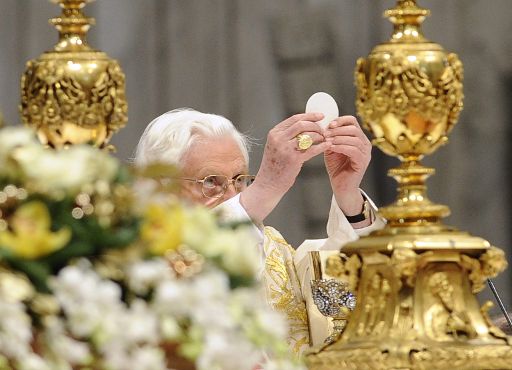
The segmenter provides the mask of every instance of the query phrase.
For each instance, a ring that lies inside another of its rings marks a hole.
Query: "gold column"
[[[85,4],[94,0],[51,0],[62,7],[62,14],[49,22],[59,31],[59,41],[52,51],[45,52],[37,59],[27,62],[26,69],[21,80],[21,99],[20,110],[23,122],[37,131],[39,139],[45,144],[57,148],[73,144],[90,143],[101,147],[107,144],[113,134],[127,123],[127,105],[125,97],[125,77],[117,61],[110,58],[103,52],[94,50],[87,44],[86,33],[95,20],[85,16],[82,10]]]
[[[421,166],[421,159],[448,141],[447,136],[456,123],[462,107],[462,64],[455,54],[446,53],[441,46],[426,39],[419,28],[430,11],[418,7],[415,0],[398,0],[396,7],[384,13],[395,26],[391,40],[374,48],[368,58],[358,60],[355,75],[357,90],[357,108],[364,125],[374,136],[373,143],[386,153],[400,159],[402,165],[388,171],[398,182],[398,198],[392,205],[382,208],[380,212],[389,222],[384,229],[343,247],[343,256],[332,256],[323,267],[325,275],[349,282],[357,287],[357,305],[343,334],[337,342],[315,350],[307,356],[308,367],[315,370],[348,369],[512,369],[512,341],[491,323],[486,311],[493,305],[489,302],[480,307],[474,295],[484,288],[486,279],[495,276],[506,268],[504,253],[485,240],[443,224],[441,219],[449,214],[449,207],[432,203],[427,197],[425,181],[435,170]],[[347,264],[360,266],[355,270]]]

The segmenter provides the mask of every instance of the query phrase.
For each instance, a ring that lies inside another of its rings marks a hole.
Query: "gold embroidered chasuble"
[[[267,301],[275,310],[284,314],[288,320],[289,329],[288,342],[294,353],[299,354],[309,347],[309,341],[308,318],[305,301],[303,300],[300,283],[294,264],[294,259],[295,251],[286,241],[278,231],[271,227],[264,227],[264,243],[263,247],[265,256],[263,276],[262,278],[266,293]]]
[[[385,222],[377,216],[371,226],[362,229],[354,230],[337,205],[333,196],[327,227],[327,239],[306,240],[296,251],[291,247],[277,230],[271,227],[252,224],[252,229],[255,239],[259,241],[257,247],[261,253],[261,278],[267,301],[275,310],[284,314],[287,319],[289,328],[288,342],[292,351],[298,355],[311,346],[321,344],[329,334],[331,324],[329,319],[321,315],[314,305],[311,293],[310,282],[312,278],[309,264],[308,251],[317,250],[323,253],[337,253],[344,244],[383,226]],[[238,195],[217,206],[225,222],[248,221],[249,217],[240,203]],[[370,201],[372,208],[376,210],[375,205]]]

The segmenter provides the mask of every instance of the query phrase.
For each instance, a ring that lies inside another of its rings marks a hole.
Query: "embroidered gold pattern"
[[[299,280],[293,262],[293,256],[295,252],[291,246],[287,243],[277,230],[270,227],[265,227],[265,240],[264,245],[265,257],[265,270],[264,279],[266,283],[267,298],[270,304],[276,311],[281,312],[286,315],[289,326],[289,331],[288,342],[295,353],[299,354],[305,349],[309,347],[308,319],[305,303],[302,297]]]

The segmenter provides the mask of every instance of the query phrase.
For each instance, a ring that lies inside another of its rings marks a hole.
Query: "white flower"
[[[159,182],[151,178],[144,178],[136,180],[132,187],[133,191],[135,212],[142,214],[150,205],[154,204],[158,205],[173,204],[177,198],[172,194],[161,191]]]
[[[255,325],[250,325],[254,330],[258,330],[257,337],[267,337],[276,340],[285,340],[288,334],[288,327],[287,322],[282,314],[271,309],[266,302],[262,291],[256,291],[252,288],[238,289],[232,293],[231,300],[231,309],[238,322],[243,323],[250,321]]]
[[[101,306],[107,306],[115,302],[118,304],[121,302],[121,290],[119,286],[113,282],[108,280],[101,280],[101,282],[96,274],[97,281],[96,279],[96,296],[95,298]]]
[[[247,227],[239,227],[235,230],[224,228],[220,228],[215,225],[213,214],[205,211],[201,212],[196,211],[192,212],[199,218],[189,219],[185,222],[184,233],[184,242],[204,256],[209,259],[219,259],[221,267],[227,270],[230,274],[247,277],[254,277],[261,266],[261,257],[258,251],[257,242]]]
[[[168,264],[169,263],[159,257],[151,260],[137,262],[131,265],[127,269],[127,276],[128,284],[131,290],[138,294],[146,294],[160,282],[166,280],[170,280],[173,276]]]
[[[22,147],[13,152],[13,156],[20,165],[24,173],[34,189],[47,193],[54,194],[60,191],[72,195],[78,193],[84,184],[93,183],[99,180],[112,181],[118,170],[118,163],[114,158],[96,148],[85,146],[74,146],[68,149],[58,151],[46,149],[42,147],[32,146]]]
[[[145,301],[138,299],[131,303],[130,309],[126,312],[128,313],[123,317],[123,322],[122,333],[124,340],[133,343],[148,343],[157,345],[159,340],[158,323],[155,313],[150,310]]]
[[[200,233],[206,234],[206,231],[202,231],[196,230],[193,237],[189,236],[188,233],[192,233],[191,227],[185,224],[184,239],[185,243],[207,258],[214,258],[221,257],[229,252],[234,248],[237,241],[231,230],[223,229],[219,229],[206,235],[201,236]],[[198,239],[196,241],[192,238]]]
[[[0,130],[0,158],[5,158],[14,148],[28,146],[37,146],[41,147],[35,136],[34,131],[28,128],[22,127],[14,127],[6,127]]]
[[[270,360],[263,362],[262,367],[263,370],[308,370],[305,366],[300,364],[295,361],[281,359],[279,360]]]
[[[20,175],[17,166],[10,160],[8,160],[16,150],[27,148],[33,148],[36,150],[42,150],[42,146],[36,139],[33,131],[27,128],[21,127],[6,127],[0,130],[0,177],[7,177],[14,178]]]
[[[32,338],[32,332],[31,321],[22,304],[18,302],[13,303],[4,301],[0,299],[0,349],[1,353],[13,359],[20,359],[27,355],[31,351],[30,346]]]
[[[105,363],[107,369],[112,370],[122,370],[129,369],[129,360],[127,352],[125,348],[122,343],[117,342],[112,342],[105,346],[103,356]]]
[[[131,357],[130,366],[127,370],[137,369],[138,370],[167,370],[166,359],[163,352],[159,349],[154,347],[149,347],[145,346],[134,349]]]
[[[172,341],[178,339],[180,335],[184,333],[176,319],[167,315],[161,316],[159,321],[161,334],[163,339]]]
[[[160,328],[157,313],[143,299],[136,299],[128,306],[121,299],[120,287],[111,281],[99,277],[89,264],[82,261],[78,265],[65,267],[51,283],[57,298],[61,303],[67,319],[67,325],[73,335],[79,338],[89,338],[96,349],[104,358],[108,368],[113,370],[150,369],[165,369],[164,357],[158,347],[161,342]],[[80,355],[77,343],[63,343],[69,345],[74,344],[76,354]],[[169,283],[171,277],[167,276]],[[73,283],[77,285],[72,289]]]
[[[20,370],[57,370],[50,365],[46,360],[36,354],[30,353],[24,359],[19,362],[19,367],[16,367]]]
[[[258,310],[255,314],[255,319],[261,330],[276,338],[285,339],[288,334],[288,326],[286,321],[283,316],[278,313],[267,308],[263,310]]]
[[[254,347],[242,336],[234,332],[210,331],[206,334],[202,352],[196,363],[199,370],[252,370],[257,364],[261,362],[263,358],[263,354]]]
[[[66,334],[63,322],[56,317],[47,317],[45,321],[45,331],[44,333],[46,338],[45,342],[51,349],[58,359],[62,359],[68,363],[73,364],[85,364],[91,359],[91,355],[88,344],[83,342],[80,342],[70,337]]]
[[[211,256],[214,252],[208,253],[209,249],[209,244],[211,236],[215,234],[218,230],[216,219],[212,211],[200,206],[196,207],[188,208],[185,213],[185,220],[183,232],[183,238],[185,243],[205,256]]]
[[[152,303],[155,311],[162,315],[171,315],[177,317],[186,317],[195,301],[193,294],[189,289],[188,285],[176,280],[168,280],[159,284],[155,291],[155,296]]]
[[[167,370],[166,361],[164,354],[159,348],[149,346],[135,347],[132,349],[126,346],[120,346],[119,343],[112,343],[105,352],[105,367],[110,370]]]
[[[209,327],[209,329],[236,330],[237,325],[226,304],[226,302],[213,302],[205,300],[203,304],[198,305],[193,308],[190,316],[197,325]],[[211,320],[213,316],[216,320]]]
[[[230,231],[230,235],[226,236],[219,233],[217,234],[222,239],[215,242],[220,243],[225,243],[226,250],[221,256],[222,264],[231,274],[247,277],[254,277],[261,266],[261,257],[257,248],[257,244],[252,235],[246,227],[240,227],[235,230]]]
[[[120,311],[122,310],[121,291],[119,286],[111,281],[101,279],[95,272],[91,270],[90,265],[82,261],[76,266],[68,266],[61,270],[56,278],[49,282],[54,291],[54,294],[61,305],[68,319],[70,329],[72,334],[80,338],[84,338],[93,335],[97,341],[107,340],[119,330],[117,326]]]
[[[230,291],[228,278],[226,274],[216,269],[211,269],[195,277],[192,281],[192,289],[196,294],[199,301],[219,300],[223,301],[227,300]]]

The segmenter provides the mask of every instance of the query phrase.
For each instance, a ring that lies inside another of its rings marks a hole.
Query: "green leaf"
[[[71,242],[65,247],[51,254],[40,259],[39,261],[49,266],[52,272],[56,273],[70,261],[71,259],[81,257],[89,257],[95,255],[95,249],[93,244],[87,242],[75,240]]]
[[[230,275],[229,278],[230,287],[231,289],[235,289],[241,287],[249,287],[254,286],[255,282],[254,278],[252,277],[237,275]]]
[[[128,228],[120,228],[114,232],[105,234],[101,244],[106,247],[113,248],[121,248],[127,246],[132,243],[138,238],[139,232],[138,228],[132,228],[126,227]]]
[[[0,253],[2,260],[6,262],[10,267],[23,273],[27,276],[34,286],[39,292],[48,293],[50,292],[48,285],[48,279],[51,274],[49,266],[45,263],[38,260],[27,260],[19,258],[6,249],[0,248]]]

